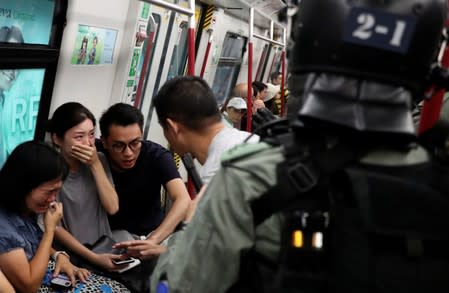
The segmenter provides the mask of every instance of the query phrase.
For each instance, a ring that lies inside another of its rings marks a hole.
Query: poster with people
[[[84,25],[78,25],[78,29],[73,52],[71,59],[71,64],[76,65],[89,65],[112,64],[113,60],[113,55],[117,34],[117,30]]]
[[[5,67],[0,65],[0,168],[4,163],[6,158],[19,143],[34,138],[37,116],[38,115],[45,72],[45,68],[31,69]],[[50,37],[55,5],[54,0],[0,0],[0,48],[11,43],[48,45]]]

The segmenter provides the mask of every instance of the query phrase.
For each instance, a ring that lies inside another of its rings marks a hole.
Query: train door
[[[279,46],[275,46],[269,45],[272,47],[271,54],[268,56],[267,61],[262,80],[267,83],[271,83],[270,77],[271,73],[276,72],[280,72],[281,70],[281,62],[282,48]]]
[[[158,124],[152,103],[152,98],[165,81],[178,75],[182,75],[185,67],[187,55],[187,43],[188,17],[167,9],[152,5],[151,10],[152,16],[160,19],[158,30],[157,42],[154,43],[152,55],[157,57],[152,58],[146,78],[146,80],[142,95],[141,110],[145,117],[144,134],[144,139],[150,139],[163,145],[166,144],[162,131]]]
[[[218,105],[221,105],[231,93],[233,87],[237,80],[245,51],[247,38],[235,33],[227,32],[223,42],[221,54],[217,66],[213,83],[212,84],[212,89],[216,97]]]

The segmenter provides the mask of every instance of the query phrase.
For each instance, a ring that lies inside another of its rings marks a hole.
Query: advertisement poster
[[[113,55],[117,34],[117,30],[84,25],[79,25],[73,52],[71,59],[71,64],[78,65],[89,65],[112,64],[113,60]]]
[[[24,141],[34,139],[35,129],[45,72],[45,69],[0,69],[0,126],[1,130],[0,139],[0,167],[3,165],[7,157],[17,145]]]
[[[3,165],[7,157],[18,144],[24,141],[33,139],[35,133],[36,121],[39,110],[42,89],[45,72],[45,69],[26,69],[0,68],[0,167]],[[0,42],[7,43],[15,43],[49,45],[49,43],[55,6],[55,0],[0,0]]]
[[[52,26],[55,3],[54,0],[0,0],[0,42],[38,44],[48,45]]]
[[[144,58],[148,44],[148,34],[151,33],[146,31],[150,28],[148,24],[149,23],[150,5],[147,3],[140,3],[140,19],[136,22],[135,37],[133,53],[131,57],[129,69],[124,92],[125,103],[134,104],[136,98],[137,90],[140,80],[140,74],[143,66]]]

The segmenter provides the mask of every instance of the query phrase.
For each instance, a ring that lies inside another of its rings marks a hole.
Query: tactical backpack
[[[251,251],[243,257],[240,281],[230,290],[234,292],[419,292],[449,292],[449,175],[448,166],[434,160],[408,165],[380,165],[364,163],[361,158],[379,148],[375,140],[353,141],[353,136],[324,138],[300,126],[293,129],[285,122],[278,123],[262,136],[264,141],[284,147],[286,160],[278,166],[278,184],[266,194],[251,204],[256,226],[272,215],[279,212],[283,213],[281,248],[278,263],[271,263]],[[410,151],[410,147],[398,144],[391,147],[404,154]]]

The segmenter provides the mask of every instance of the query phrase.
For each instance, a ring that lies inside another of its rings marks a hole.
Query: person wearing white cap
[[[229,126],[231,127],[240,128],[241,121],[244,114],[247,108],[246,102],[243,98],[239,97],[232,97],[228,102],[226,106],[226,109],[223,113],[224,122]]]
[[[265,107],[269,109],[274,115],[279,115],[279,110],[277,106],[275,101],[280,98],[280,85],[274,85],[268,82],[267,87],[267,94],[263,101],[265,103]]]

